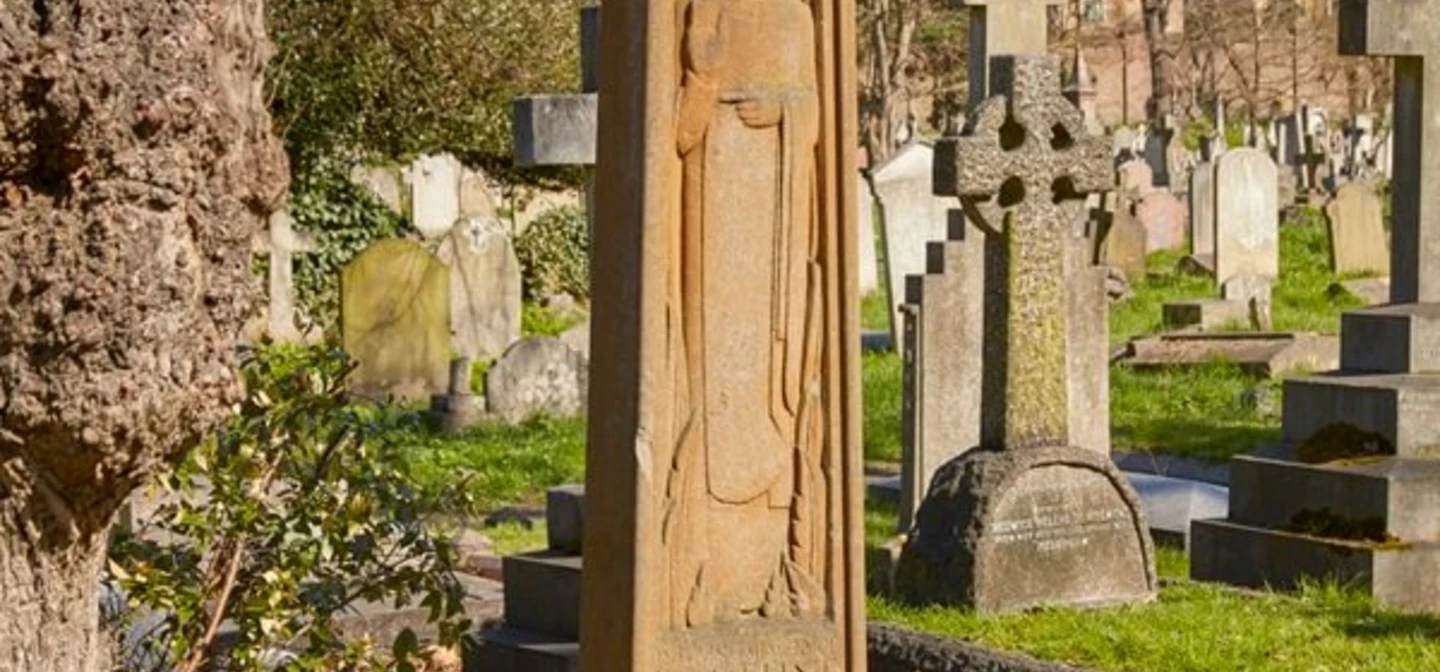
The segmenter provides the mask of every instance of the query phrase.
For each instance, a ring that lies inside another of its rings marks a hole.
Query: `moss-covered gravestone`
[[[450,309],[450,270],[418,243],[400,238],[376,242],[343,269],[341,283],[341,323],[344,349],[358,364],[348,380],[349,391],[356,396],[371,398],[392,397],[403,400],[426,400],[446,389],[451,352]]]
[[[1137,496],[1106,454],[1069,445],[1065,237],[1088,192],[1103,190],[1114,181],[1106,139],[1086,134],[1081,113],[1060,95],[1058,63],[1046,56],[1003,56],[991,60],[992,96],[975,111],[975,123],[964,137],[944,139],[936,147],[936,185],[960,197],[969,217],[1002,241],[987,268],[986,291],[999,296],[986,302],[980,445],[943,466],[935,476],[899,562],[896,584],[901,596],[911,602],[959,604],[987,612],[1019,610],[1043,604],[1091,605],[1151,599],[1156,589],[1153,549]]]

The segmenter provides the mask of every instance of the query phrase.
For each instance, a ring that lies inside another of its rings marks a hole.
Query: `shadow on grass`
[[[1231,457],[1279,441],[1280,433],[1277,427],[1245,425],[1223,425],[1224,420],[1217,418],[1214,423],[1156,417],[1129,423],[1117,423],[1112,427],[1113,441],[1117,447],[1142,448],[1154,452],[1187,456],[1218,463],[1226,461]]]

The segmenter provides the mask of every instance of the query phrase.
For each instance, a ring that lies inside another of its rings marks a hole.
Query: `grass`
[[[525,302],[522,307],[522,333],[527,336],[559,336],[580,322],[581,318],[573,314],[561,314],[539,305]]]
[[[907,606],[881,596],[871,596],[867,607],[869,619],[1000,649],[1021,652],[1045,660],[1107,671],[1200,670],[1430,670],[1440,668],[1440,618],[1402,614],[1377,607],[1358,590],[1330,583],[1309,584],[1294,594],[1247,592],[1188,581],[1188,560],[1182,550],[1161,548],[1156,558],[1164,584],[1156,603],[1101,610],[1050,608],[1022,614],[983,616],[952,608]],[[893,531],[893,512],[874,507],[867,511],[867,543],[873,546]]]
[[[518,425],[484,423],[455,436],[439,435],[417,427],[398,430],[388,438],[408,447],[413,471],[420,487],[435,488],[447,486],[463,480],[477,510],[484,511],[508,504],[542,504],[545,490],[550,487],[583,479],[584,469],[585,424],[583,419],[556,419],[536,417]]]
[[[1274,396],[1273,408],[1280,408],[1281,385],[1257,379],[1232,366],[1220,363],[1168,370],[1140,372],[1121,366],[1111,367],[1111,413],[1113,444],[1119,448],[1153,451],[1219,461],[1279,439],[1279,415],[1244,405],[1240,399],[1250,389],[1264,386]],[[1339,279],[1329,270],[1328,241],[1322,215],[1312,207],[1280,229],[1281,278],[1272,296],[1272,314],[1275,330],[1338,333],[1341,312],[1359,306],[1359,299],[1346,295],[1333,299],[1327,289]],[[1210,279],[1179,274],[1174,270],[1181,254],[1162,251],[1150,256],[1146,278],[1132,285],[1134,297],[1111,308],[1111,341],[1114,346],[1140,335],[1162,331],[1161,308],[1168,301],[1219,295]]]
[[[867,294],[862,297],[861,308],[861,321],[862,329],[877,331],[890,331],[890,311],[885,291],[881,290]]]
[[[865,460],[898,462],[901,458],[901,436],[902,380],[903,370],[900,356],[894,352],[864,353],[862,360],[863,449]]]
[[[495,555],[505,556],[545,549],[548,543],[546,526],[543,521],[538,521],[528,528],[518,523],[506,523],[485,529],[484,533],[494,544]]]

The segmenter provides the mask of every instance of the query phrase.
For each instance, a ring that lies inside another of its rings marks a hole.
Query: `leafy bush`
[[[590,230],[583,210],[573,207],[561,207],[547,212],[532,223],[516,241],[516,253],[524,272],[524,292],[527,299],[537,301],[556,294],[567,294],[580,300],[589,299],[590,261]]]
[[[462,590],[452,572],[456,556],[452,545],[427,530],[429,512],[467,509],[468,501],[454,489],[415,488],[400,448],[383,438],[390,409],[372,410],[346,406],[341,382],[350,365],[340,353],[320,349],[262,348],[244,370],[248,394],[235,419],[162,481],[168,496],[139,537],[118,540],[111,550],[110,578],[126,594],[132,620],[151,612],[164,615],[152,634],[133,643],[156,660],[167,660],[180,670],[203,669],[217,657],[216,632],[220,622],[232,624],[236,632],[226,655],[231,670],[262,669],[267,651],[291,651],[297,669],[411,668],[419,645],[413,631],[402,632],[386,653],[377,650],[368,642],[342,639],[334,617],[360,600],[406,605],[417,598],[435,624],[441,645],[453,644],[468,625],[462,617]]]
[[[385,158],[397,159],[441,149],[449,150],[472,165],[509,166],[512,99],[527,93],[567,90],[578,86],[578,13],[582,0],[273,0],[267,4],[268,22],[276,50],[267,78],[272,114],[293,158],[299,149],[328,154],[332,148],[361,148]]]

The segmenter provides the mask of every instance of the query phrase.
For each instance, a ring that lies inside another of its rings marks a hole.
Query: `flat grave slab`
[[[1120,361],[1129,366],[1144,369],[1191,366],[1222,361],[1234,364],[1253,375],[1271,377],[1285,371],[1300,368],[1315,371],[1333,369],[1339,363],[1339,341],[1337,337],[1303,332],[1221,332],[1217,333],[1175,333],[1137,338],[1129,343],[1126,354]]]

